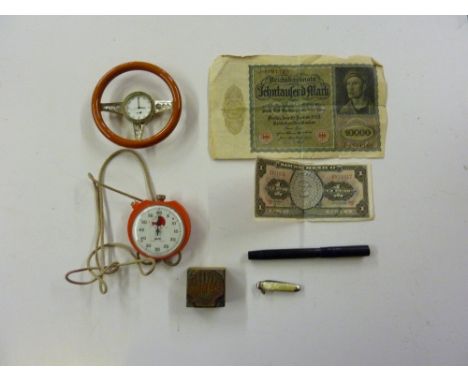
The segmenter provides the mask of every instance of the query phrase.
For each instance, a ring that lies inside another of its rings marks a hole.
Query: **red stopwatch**
[[[171,257],[179,254],[188,242],[191,230],[191,225],[189,215],[182,205],[175,201],[170,201],[158,200],[156,201],[148,200],[132,203],[133,210],[129,217],[128,226],[128,234],[130,242],[137,252],[144,256],[152,258],[156,260],[165,260]]]

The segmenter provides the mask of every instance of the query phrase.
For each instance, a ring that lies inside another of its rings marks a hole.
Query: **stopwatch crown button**
[[[164,201],[166,198],[166,196],[164,195],[159,194],[157,195],[156,196],[156,200],[160,201]]]

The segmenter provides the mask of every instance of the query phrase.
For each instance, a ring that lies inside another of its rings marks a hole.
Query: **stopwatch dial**
[[[162,205],[155,205],[144,209],[136,218],[133,225],[132,233],[134,242],[143,253],[155,257],[162,257],[171,254],[183,241],[185,233],[185,229],[181,217],[176,211],[169,207]]]
[[[143,122],[149,119],[152,115],[154,111],[153,102],[152,98],[147,94],[143,92],[136,92],[127,96],[123,103],[123,108],[125,116],[130,120],[135,123]]]

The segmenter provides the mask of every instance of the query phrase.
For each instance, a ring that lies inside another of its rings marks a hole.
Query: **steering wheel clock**
[[[118,145],[129,148],[145,148],[157,144],[169,136],[175,128],[180,118],[182,103],[180,92],[176,83],[170,75],[163,69],[153,64],[138,61],[121,64],[115,67],[106,73],[99,81],[94,90],[92,97],[92,112],[93,118],[100,132],[107,138]],[[168,87],[172,96],[172,100],[157,100],[145,92],[137,91],[128,94],[122,101],[116,102],[103,103],[102,98],[103,94],[110,82],[120,75],[132,71],[146,71],[162,79]],[[123,117],[132,124],[134,139],[129,139],[115,133],[104,120],[101,112],[108,112],[117,114]],[[148,124],[161,113],[170,110],[171,114],[167,122],[163,128],[148,137],[145,137],[145,131]]]

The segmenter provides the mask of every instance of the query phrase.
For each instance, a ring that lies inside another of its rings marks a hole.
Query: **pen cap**
[[[370,249],[368,245],[358,245],[356,246],[348,246],[328,247],[324,247],[320,248],[321,250],[320,257],[341,257],[370,256]]]

